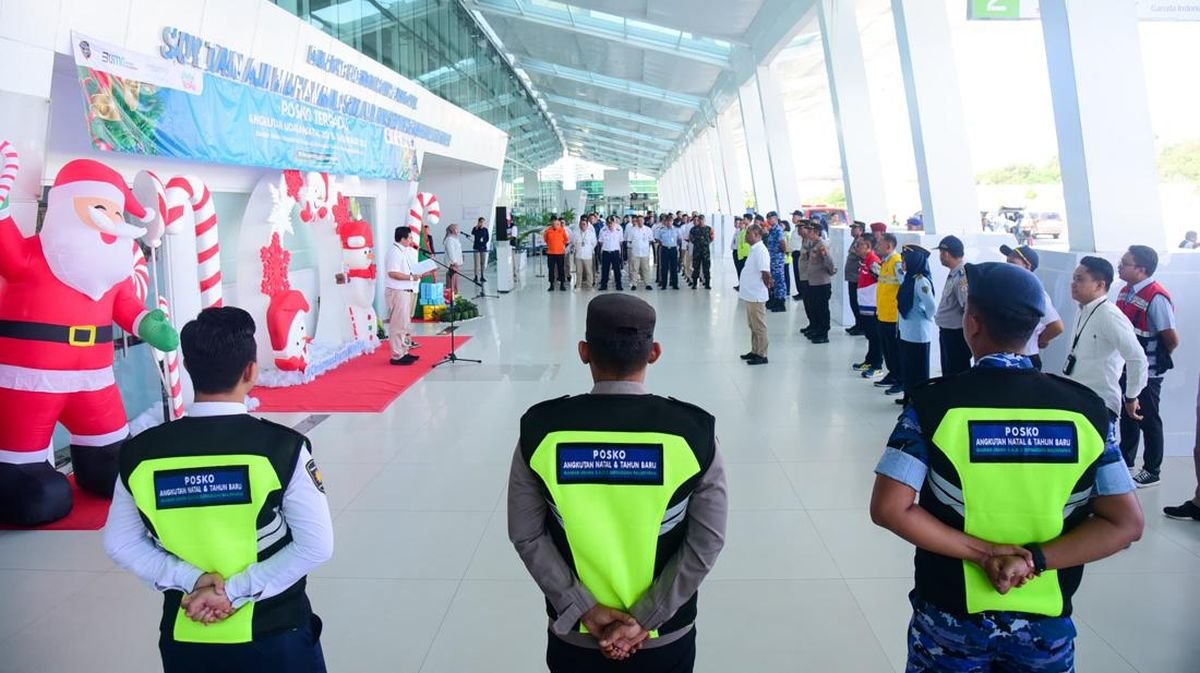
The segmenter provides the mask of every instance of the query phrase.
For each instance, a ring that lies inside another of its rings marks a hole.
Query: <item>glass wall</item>
[[[456,2],[441,0],[275,0],[276,4],[401,75],[419,83],[430,91],[509,133],[510,141],[506,162],[517,172],[523,168],[541,168],[562,157],[562,147],[551,125],[528,91],[466,11]]]

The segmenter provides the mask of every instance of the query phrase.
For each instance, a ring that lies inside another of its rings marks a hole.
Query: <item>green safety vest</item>
[[[1030,370],[977,368],[957,377],[935,380],[913,393],[913,406],[930,452],[929,473],[920,495],[920,505],[942,522],[975,537],[994,543],[1025,545],[1053,540],[1088,518],[1097,462],[1103,454],[1110,421],[1103,401],[1090,390],[1072,381]],[[1082,579],[1082,567],[1046,571],[1023,587],[1002,595],[996,592],[979,565],[918,549],[916,561],[916,594],[945,610],[961,614],[1002,611],[1057,617],[1071,614],[1071,597]]]
[[[629,611],[650,588],[669,559],[681,548],[685,533],[687,500],[715,456],[714,418],[697,407],[668,398],[646,395],[584,395],[545,402],[530,409],[522,419],[520,440],[523,457],[544,486],[550,509],[546,524],[557,547],[578,577],[601,605]],[[651,637],[688,627],[696,618],[695,596]],[[557,618],[553,606],[547,603],[549,616]]]
[[[291,534],[279,512],[284,492],[293,474],[300,449],[308,443],[304,436],[286,427],[242,415],[182,419],[147,431],[127,441],[120,451],[121,476],[153,538],[169,553],[206,572],[216,572],[226,579],[273,555],[291,541]],[[302,581],[266,601],[246,603],[225,620],[206,626],[189,619],[179,605],[184,593],[172,589],[165,594],[162,631],[176,641],[215,644],[247,643],[262,635],[308,624],[310,612]]]
[[[736,235],[737,247],[736,253],[738,259],[747,259],[750,253],[751,245],[746,242],[746,229],[744,228],[737,231]]]

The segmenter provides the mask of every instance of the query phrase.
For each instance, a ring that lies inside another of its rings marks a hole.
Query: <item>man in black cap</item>
[[[873,521],[916,546],[915,588],[910,597],[914,612],[908,635],[908,671],[1009,671],[1065,673],[1075,670],[1071,598],[1082,580],[1083,565],[1115,554],[1135,542],[1143,532],[1143,516],[1104,401],[1088,388],[1064,378],[1040,374],[1020,351],[1045,312],[1042,286],[1033,274],[1012,264],[967,265],[968,293],[963,331],[977,362],[974,368],[959,376],[935,379],[914,390],[878,464],[870,511]]]
[[[967,296],[967,284],[964,265],[965,247],[960,239],[952,235],[944,237],[936,248],[940,252],[940,263],[950,271],[947,279],[935,317],[935,323],[939,330],[940,357],[942,376],[950,376],[967,371],[971,365],[971,353],[963,335],[963,319]]]
[[[595,386],[589,394],[553,399],[533,406],[523,415],[508,488],[508,534],[526,567],[544,593],[550,620],[547,661],[550,672],[692,672],[696,653],[697,588],[713,566],[723,545],[728,507],[723,462],[717,446],[714,417],[694,405],[650,394],[644,384],[647,368],[661,357],[661,345],[654,341],[655,311],[649,304],[628,294],[596,296],[587,307],[586,339],[578,344],[580,360],[589,366]]]
[[[1064,325],[1050,297],[1043,287],[1044,309],[1042,317],[1022,352],[1033,362],[1035,368],[1040,371],[1042,367],[1040,351],[1048,346],[1050,342],[1064,332]],[[1023,245],[1016,248],[1001,246],[1000,251],[1006,258],[1008,263],[1025,269],[1035,273],[1039,265],[1039,256],[1031,246]]]

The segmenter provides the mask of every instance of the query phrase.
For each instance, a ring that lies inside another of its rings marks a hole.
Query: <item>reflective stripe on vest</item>
[[[960,478],[964,532],[989,542],[1018,544],[1043,543],[1061,535],[1066,515],[1079,505],[1079,497],[1073,497],[1072,489],[1104,452],[1105,441],[1084,415],[1064,410],[961,408],[948,410],[933,436],[934,445],[952,462]],[[968,612],[1010,611],[1052,616],[1063,613],[1064,602],[1057,571],[1049,570],[1022,587],[1003,595],[997,593],[980,567],[972,562],[962,561]]]
[[[600,604],[628,612],[654,582],[658,538],[682,521],[686,503],[670,506],[671,497],[689,480],[701,472],[694,452],[681,436],[661,433],[632,433],[561,431],[548,433],[532,454],[529,467],[541,478],[549,493],[553,510],[563,526],[578,577]]]
[[[151,459],[138,464],[128,478],[130,492],[139,510],[152,525],[160,545],[167,551],[194,566],[229,578],[258,560],[260,535],[257,520],[270,494],[281,489],[281,480],[268,458],[254,455],[227,455]],[[253,640],[253,620],[255,603],[251,600],[225,620],[206,626],[189,619],[182,608],[177,612],[172,636],[176,641],[215,644],[245,643]],[[270,537],[274,530],[261,531]]]

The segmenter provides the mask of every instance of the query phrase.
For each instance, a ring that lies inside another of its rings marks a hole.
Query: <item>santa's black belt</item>
[[[111,324],[102,326],[88,325],[69,326],[43,323],[7,320],[0,320],[0,337],[67,344],[72,346],[85,347],[113,341],[113,328]]]

